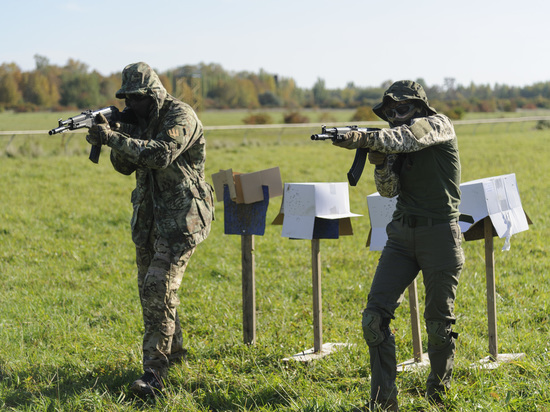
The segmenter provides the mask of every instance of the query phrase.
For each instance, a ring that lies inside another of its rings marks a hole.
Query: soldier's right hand
[[[104,115],[100,113],[97,115],[95,120],[96,122],[89,130],[86,139],[90,144],[98,146],[107,144],[109,139],[113,133],[111,129],[107,120]]]
[[[87,133],[86,138],[87,142],[94,146],[101,146],[101,137],[98,132],[97,128],[94,129],[93,127],[88,130],[88,135]]]

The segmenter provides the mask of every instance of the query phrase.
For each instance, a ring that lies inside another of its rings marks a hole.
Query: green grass
[[[285,362],[281,359],[313,346],[310,242],[281,238],[281,227],[269,225],[279,210],[281,198],[271,199],[265,236],[256,236],[257,343],[250,348],[242,343],[240,238],[223,234],[223,203],[216,203],[217,214],[210,237],[199,247],[188,268],[180,293],[180,313],[189,354],[189,368],[177,367],[169,373],[168,396],[155,403],[144,403],[131,397],[127,385],[140,375],[142,322],[135,280],[134,251],[129,232],[133,178],[114,173],[105,151],[97,166],[88,161],[83,135],[75,135],[66,147],[57,136],[17,136],[5,155],[6,136],[0,136],[0,275],[0,409],[18,411],[287,411],[350,411],[363,404],[369,392],[369,354],[361,335],[360,319],[379,254],[364,248],[370,226],[365,196],[375,191],[370,167],[355,188],[350,188],[351,211],[365,215],[353,220],[354,236],[321,241],[323,288],[323,337],[325,342],[348,342],[356,345],[309,364]],[[464,243],[467,261],[458,290],[456,331],[460,333],[454,383],[446,403],[450,409],[465,411],[550,411],[550,325],[549,234],[548,178],[550,171],[548,145],[550,131],[534,131],[532,123],[506,125],[458,126],[464,181],[515,172],[523,205],[533,222],[529,231],[513,236],[510,252],[500,252],[504,240],[495,238],[499,353],[526,353],[522,360],[491,370],[480,370],[469,366],[488,355],[484,249],[482,241]],[[284,182],[344,181],[354,153],[334,148],[327,142],[310,142],[308,129],[244,132],[214,131],[208,133],[207,175],[229,168],[246,173],[279,165]],[[431,410],[422,396],[427,370],[399,374],[400,406],[405,411]],[[398,347],[398,360],[403,361],[413,357],[407,299],[392,324]],[[419,277],[419,299],[423,303],[423,289]],[[49,128],[39,123],[33,129]]]

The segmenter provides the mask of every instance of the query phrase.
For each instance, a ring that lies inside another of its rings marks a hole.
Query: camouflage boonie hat
[[[390,99],[394,101],[415,100],[420,101],[425,107],[430,115],[437,114],[437,111],[429,105],[427,96],[422,86],[418,83],[409,80],[395,81],[384,93],[382,102],[373,107],[373,112],[379,117],[388,122],[388,120],[384,113],[383,108],[385,104],[387,104]]]
[[[127,65],[122,72],[122,84],[120,89],[116,93],[116,98],[123,99],[128,95],[134,94],[143,95],[152,95],[164,88],[157,74],[150,66],[142,62]]]

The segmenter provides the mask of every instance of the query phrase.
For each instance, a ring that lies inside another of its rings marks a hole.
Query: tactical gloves
[[[99,113],[95,119],[95,123],[89,130],[86,139],[89,143],[95,146],[107,145],[109,139],[114,133],[111,128],[107,120],[103,114]]]
[[[348,131],[343,137],[343,139],[339,139],[332,142],[336,146],[348,149],[354,149],[367,147],[368,142],[370,133],[368,133],[357,131]]]
[[[383,153],[375,151],[373,151],[368,153],[368,157],[369,163],[378,166],[380,166],[384,165],[387,155]]]

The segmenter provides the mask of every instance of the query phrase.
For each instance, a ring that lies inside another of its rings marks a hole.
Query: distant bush
[[[265,113],[258,113],[254,114],[252,113],[246,117],[242,120],[244,124],[252,125],[257,124],[269,124],[273,123],[272,118],[269,114]]]
[[[499,110],[507,112],[515,112],[517,109],[517,103],[510,99],[502,99],[498,101],[497,100],[498,108]]]
[[[550,121],[546,120],[539,120],[536,125],[535,127],[537,130],[541,130],[550,129]]]
[[[331,123],[335,123],[337,120],[335,116],[329,112],[323,112],[319,115],[319,119],[318,121],[325,124]]]
[[[491,113],[497,111],[496,102],[494,99],[485,99],[487,100],[482,100],[479,102],[478,109],[479,112],[487,113]]]
[[[456,107],[445,110],[442,112],[452,120],[459,120],[463,118],[466,112],[462,107]]]
[[[439,113],[443,113],[452,120],[458,120],[462,119],[467,112],[474,111],[478,111],[479,102],[475,102],[472,106],[469,102],[443,102],[438,100],[434,100],[430,105],[432,107]]]
[[[350,120],[353,121],[373,121],[380,120],[376,114],[372,111],[372,108],[364,106],[359,106],[356,111]]]
[[[303,115],[297,111],[293,111],[284,114],[284,123],[287,124],[305,123],[309,123],[309,119],[308,117]]]
[[[36,105],[32,103],[24,102],[19,104],[14,107],[13,108],[16,113],[21,113],[36,112],[40,110],[40,108]]]

